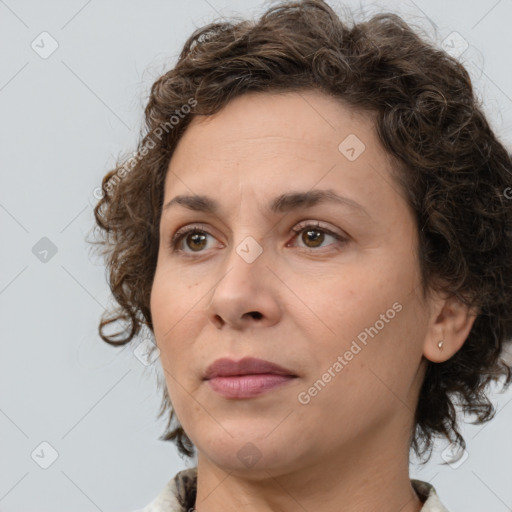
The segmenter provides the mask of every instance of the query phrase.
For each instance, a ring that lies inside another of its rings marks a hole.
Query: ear
[[[429,360],[436,363],[443,362],[449,359],[462,347],[470,332],[478,313],[476,309],[470,308],[454,295],[446,296],[433,295],[436,297],[431,299],[431,314],[428,328],[424,343],[423,351],[423,355]],[[441,348],[439,346],[440,341],[443,342]]]

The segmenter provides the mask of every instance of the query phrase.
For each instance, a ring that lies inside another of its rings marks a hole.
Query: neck
[[[323,512],[355,511],[360,512],[397,512],[420,512],[422,505],[411,484],[409,476],[409,458],[408,431],[391,422],[370,440],[370,435],[357,439],[357,444],[351,443],[315,457],[305,455],[300,463],[295,462],[295,467],[269,467],[258,463],[250,470],[241,466],[222,469],[198,450],[198,476],[195,508],[202,512],[240,512],[272,512],[278,510],[318,510],[320,502]]]

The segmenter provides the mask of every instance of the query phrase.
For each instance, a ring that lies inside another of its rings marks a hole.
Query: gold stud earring
[[[438,347],[442,352],[443,348],[444,340],[440,340],[438,343]]]

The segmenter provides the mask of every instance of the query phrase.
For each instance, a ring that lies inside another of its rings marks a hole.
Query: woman
[[[154,335],[166,381],[161,414],[168,413],[168,431],[162,438],[174,441],[183,456],[197,455],[197,466],[180,471],[144,511],[309,510],[335,510],[423,512],[446,511],[431,483],[409,479],[409,450],[422,457],[431,450],[435,435],[466,446],[457,426],[453,394],[464,411],[477,413],[479,423],[491,419],[494,410],[484,391],[489,383],[502,377],[508,387],[512,374],[501,356],[511,333],[512,251],[512,202],[503,194],[511,186],[512,158],[491,130],[475,99],[467,72],[455,59],[419,38],[397,15],[383,14],[363,23],[345,25],[326,3],[314,0],[277,5],[256,22],[218,23],[197,30],[186,43],[176,66],[155,82],[145,111],[147,130],[134,157],[120,164],[103,178],[104,195],[94,211],[103,234],[111,288],[120,307],[100,323],[100,335],[111,344],[127,344],[146,326]],[[125,337],[105,335],[105,326],[120,319],[128,323]]]

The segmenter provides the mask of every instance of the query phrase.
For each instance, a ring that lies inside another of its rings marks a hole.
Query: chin
[[[261,471],[261,477],[268,477],[267,471],[277,470],[289,464],[290,451],[285,444],[276,445],[268,435],[272,429],[268,430],[256,439],[242,432],[238,435],[227,429],[233,436],[226,434],[219,439],[211,438],[203,443],[195,444],[199,453],[204,454],[212,463],[226,471],[241,475],[252,475],[256,477]]]

